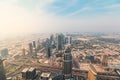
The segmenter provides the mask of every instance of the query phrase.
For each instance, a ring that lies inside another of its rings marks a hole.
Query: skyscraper
[[[68,39],[68,43],[71,44],[72,40],[72,39],[71,35]]]
[[[33,41],[33,52],[35,55],[36,51],[36,41]]]
[[[36,50],[38,51],[40,48],[40,40],[38,40],[37,43]]]
[[[29,43],[29,50],[30,54],[34,52],[33,51],[32,43]]]
[[[50,43],[51,45],[54,40],[54,36],[52,34],[50,37]]]
[[[0,58],[0,80],[6,80],[5,72],[4,70],[3,63],[3,62]]]
[[[50,47],[48,44],[46,47],[47,57],[49,58],[51,56],[51,52]]]
[[[66,80],[67,79],[71,80],[72,76],[72,59],[71,50],[68,46],[65,50],[64,57],[63,67],[63,71],[64,79]]]
[[[57,50],[62,50],[63,45],[62,47],[63,43],[63,38],[62,34],[58,34],[57,37],[57,46],[56,44]]]
[[[68,37],[65,37],[65,39],[64,43],[67,44],[68,42]]]
[[[48,59],[51,55],[51,48],[50,50],[51,46],[50,43],[50,39],[47,38],[46,41],[46,52]]]
[[[33,41],[33,46],[36,50],[36,43],[37,42]]]

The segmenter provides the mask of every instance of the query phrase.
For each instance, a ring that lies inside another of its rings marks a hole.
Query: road
[[[50,66],[43,65],[39,64],[31,63],[33,64],[29,64],[23,65],[19,68],[13,72],[9,74],[7,74],[7,77],[12,77],[17,75],[20,74],[23,69],[27,67],[27,68],[31,67],[33,67],[37,69],[37,71],[44,72],[50,72],[56,75],[61,72],[62,72],[62,69],[57,68]],[[81,76],[85,78],[87,78],[87,74],[88,72],[84,70],[76,69],[73,68],[72,71],[73,75],[77,76]],[[28,67],[28,66],[29,66],[30,67]]]
[[[73,66],[74,68],[78,68],[79,69],[80,68],[78,58],[77,59],[75,55],[77,54],[73,53],[72,54],[72,58]]]
[[[27,68],[33,67],[40,71],[45,72],[43,71],[47,72],[45,71],[50,72],[56,74],[57,74],[63,70],[53,67],[49,66],[48,66],[37,64],[28,64],[24,65],[20,66],[21,67],[15,70],[15,71],[8,74],[7,73],[7,77],[16,76],[14,75],[20,74],[23,69],[27,67]],[[28,67],[28,66],[29,66],[30,67]]]
[[[79,63],[73,56],[73,66],[74,68],[78,68],[79,70]]]

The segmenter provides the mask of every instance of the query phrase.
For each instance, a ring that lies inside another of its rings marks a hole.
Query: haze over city
[[[120,0],[0,0],[0,80],[120,80]]]
[[[119,24],[120,18],[120,1],[118,0],[0,0],[0,33],[1,37],[4,36],[14,35],[24,33],[39,33],[44,32],[42,33],[51,32],[120,32],[120,27],[119,29],[120,23]]]

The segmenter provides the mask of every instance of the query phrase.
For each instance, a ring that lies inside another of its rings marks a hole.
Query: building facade
[[[72,60],[71,49],[70,48],[66,48],[65,51],[64,56],[63,69],[63,74],[65,79],[71,79],[72,77]]]
[[[0,80],[6,80],[5,72],[4,70],[3,63],[3,62],[0,58]]]

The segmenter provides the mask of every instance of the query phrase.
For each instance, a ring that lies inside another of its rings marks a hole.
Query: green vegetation
[[[6,73],[14,72],[15,70],[19,68],[19,66],[15,65],[14,65],[10,66],[10,67],[6,69]]]

